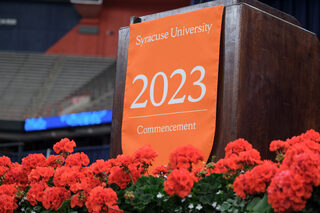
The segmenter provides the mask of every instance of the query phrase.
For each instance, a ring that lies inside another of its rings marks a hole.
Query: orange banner
[[[213,144],[216,119],[216,107],[218,75],[220,36],[223,10],[223,6],[217,6],[149,21],[130,25],[130,31],[129,48],[122,125],[122,149],[124,154],[132,154],[137,148],[148,144],[160,154],[154,165],[167,164],[170,153],[179,146],[191,144],[202,151],[208,160]]]

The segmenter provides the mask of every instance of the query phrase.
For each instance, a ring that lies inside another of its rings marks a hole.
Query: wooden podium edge
[[[230,108],[230,104],[238,104],[239,90],[235,89],[239,87],[240,57],[240,44],[241,30],[242,7],[247,7],[272,16],[278,19],[296,27],[302,29],[297,21],[290,16],[285,14],[285,20],[282,20],[282,12],[277,17],[275,13],[271,14],[260,9],[264,7],[261,3],[251,0],[228,0],[223,2],[231,4],[225,7],[222,29],[219,68],[219,78],[217,104],[217,110],[216,127],[214,143],[212,150],[212,154],[216,154],[218,158],[222,158],[224,153],[224,146],[230,141],[241,135],[238,126],[239,117],[236,116],[238,107]],[[129,39],[129,27],[124,27],[119,30],[118,50],[116,70],[116,78],[113,108],[113,114],[111,138],[110,151],[110,157],[115,157],[121,153],[121,134],[122,116],[124,93],[126,75]],[[202,4],[160,13],[148,16],[140,17],[140,19],[131,19],[132,23],[136,21],[145,21],[161,17],[183,12],[195,10],[220,4],[222,1],[218,1],[210,2]],[[233,85],[229,91],[223,88],[224,82],[232,82]],[[226,33],[226,21],[228,24],[229,30],[232,29],[233,34]],[[226,122],[230,124],[226,125],[231,127],[228,131],[224,130],[223,126]],[[248,1],[261,6],[257,9],[254,5],[248,5]],[[226,46],[225,42],[229,42],[229,49],[221,48]],[[226,16],[226,11],[231,14]],[[235,42],[231,46],[230,42]],[[309,33],[310,32],[304,29],[303,30]],[[237,39],[236,43],[233,39]],[[231,58],[233,61],[229,62]],[[318,38],[313,34],[316,39]],[[228,74],[227,72],[233,72]]]

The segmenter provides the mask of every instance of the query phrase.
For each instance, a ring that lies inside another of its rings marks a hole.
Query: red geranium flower
[[[233,184],[234,190],[235,193],[239,196],[244,199],[246,196],[246,194],[250,194],[263,193],[266,191],[266,187],[270,182],[276,173],[278,169],[276,164],[270,161],[264,161],[263,164],[257,166],[252,169],[253,170],[248,171],[244,174],[242,174],[236,178]]]
[[[65,161],[65,158],[63,156],[59,155],[50,155],[48,159],[46,161],[46,165],[51,167],[56,168],[61,167]]]
[[[4,180],[3,183],[8,184],[15,184],[24,187],[28,184],[28,176],[26,173],[26,172],[21,165],[17,163],[13,163],[11,166],[10,170],[7,171],[4,176]]]
[[[179,147],[174,151],[170,154],[169,159],[170,167],[173,169],[182,169],[180,168],[192,170],[192,164],[196,164],[200,161],[203,161],[203,156],[200,151],[191,145],[186,145],[188,146]]]
[[[168,166],[167,166],[162,165],[157,167],[153,170],[153,174],[155,175],[159,175],[157,176],[163,177],[168,174]]]
[[[6,167],[10,167],[11,166],[11,162],[10,158],[9,158],[5,156],[1,156],[0,159],[0,166]]]
[[[140,163],[144,165],[151,165],[152,161],[158,156],[158,153],[152,149],[150,145],[146,145],[146,146],[141,147],[136,150],[133,154],[133,161]]]
[[[301,211],[305,206],[306,200],[310,198],[312,193],[312,186],[308,184],[305,184],[304,179],[300,175],[293,172],[289,170],[283,170],[276,175],[272,180],[267,190],[268,192],[268,201],[276,212],[283,213],[281,212]]]
[[[178,196],[182,198],[186,197],[190,192],[196,179],[195,179],[194,175],[187,170],[185,169],[174,169],[169,175],[167,179],[164,183],[164,189],[168,195],[172,196],[172,195],[176,194]]]
[[[247,151],[252,149],[252,145],[247,141],[244,139],[240,138],[232,142],[229,142],[225,148],[225,157],[228,158],[234,156],[234,155],[237,156],[242,152]]]
[[[13,213],[18,207],[18,205],[16,203],[15,197],[4,194],[0,194],[0,212],[7,213]]]
[[[141,175],[140,171],[137,169],[135,165],[129,165],[127,172],[125,169],[124,169],[118,166],[113,167],[110,172],[110,174],[108,177],[108,184],[114,183],[118,185],[121,189],[125,189],[128,185],[130,183],[135,183],[136,181]]]
[[[10,169],[8,167],[0,166],[0,183],[1,185],[2,177],[1,176],[5,175],[5,173]]]
[[[16,194],[18,190],[17,189],[15,184],[3,184],[5,185],[1,185],[0,188],[0,195],[3,194],[5,194],[9,196],[15,197]]]
[[[28,176],[30,183],[41,182],[41,181],[46,182],[53,176],[54,172],[54,168],[50,167],[38,167],[34,169],[33,169]]]
[[[240,162],[246,165],[253,165],[260,164],[262,162],[261,159],[260,154],[257,150],[253,149],[250,150],[242,152],[239,153],[239,162]]]
[[[71,141],[67,138],[63,138],[65,139],[62,139],[53,146],[54,151],[58,154],[61,152],[67,154],[65,155],[72,153],[74,151],[74,147],[76,147],[76,143],[72,140]]]
[[[103,175],[103,176],[109,173],[109,169],[106,162],[103,160],[101,159],[91,164],[90,168],[91,168],[93,173],[96,175]]]
[[[31,172],[31,170],[39,166],[40,167],[46,166],[46,159],[44,155],[42,154],[29,154],[28,156],[22,159],[22,167],[25,171],[27,175]]]
[[[288,143],[281,140],[275,140],[271,142],[270,145],[269,150],[273,152],[277,151],[280,150],[278,151],[282,151],[286,152],[287,148],[288,150],[289,145]]]
[[[86,197],[84,192],[78,192],[78,193],[72,196],[70,205],[72,209],[73,208],[77,206],[80,207],[82,207],[84,205],[86,201]]]
[[[63,202],[69,199],[71,195],[70,191],[63,187],[47,187],[44,191],[41,200],[41,204],[42,202],[43,207],[49,210],[53,210],[57,211]]]
[[[45,190],[46,186],[46,184],[42,182],[38,183],[34,183],[30,185],[31,187],[28,192],[27,195],[27,199],[29,203],[33,206],[34,206],[38,203],[36,202],[41,202],[43,195],[43,191]]]
[[[65,166],[71,166],[69,167],[76,166],[87,166],[90,162],[90,161],[87,155],[82,152],[81,153],[77,153],[69,155],[66,159],[65,164]]]
[[[232,172],[237,170],[242,169],[242,165],[238,164],[239,160],[238,156],[233,155],[233,156],[226,158],[220,159],[215,165],[214,169],[211,171],[214,173],[226,173],[231,171]]]
[[[118,198],[116,193],[110,188],[97,187],[93,189],[92,189],[86,202],[86,208],[87,206],[89,212],[108,212],[109,208],[110,207],[114,208],[118,208],[117,203]]]

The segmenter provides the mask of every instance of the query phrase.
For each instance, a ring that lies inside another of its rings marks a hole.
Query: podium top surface
[[[256,0],[216,0],[208,2],[199,4],[185,7],[172,10],[144,16],[138,17],[132,17],[130,21],[131,24],[153,20],[163,17],[164,17],[181,13],[193,11],[204,8],[216,6],[218,5],[222,5],[226,7],[238,4],[247,4],[259,9],[272,15],[291,23],[295,25],[301,26],[301,25],[297,19],[292,16],[278,10],[267,5]]]

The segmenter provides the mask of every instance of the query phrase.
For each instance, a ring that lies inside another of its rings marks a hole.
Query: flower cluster
[[[252,170],[248,171],[244,174],[240,174],[233,183],[234,189],[237,195],[244,199],[248,193],[249,194],[264,193],[266,190],[267,184],[269,184],[271,180],[274,176],[277,171],[277,164],[274,163],[270,161],[266,160],[262,164],[255,167]]]
[[[76,143],[67,139],[63,139],[53,146],[57,154],[46,159],[42,154],[32,154],[22,159],[22,163],[13,163],[8,157],[0,157],[0,213],[22,212],[29,208],[27,212],[37,211],[50,211],[67,212],[71,211],[103,213],[130,211],[168,212],[172,211],[187,212],[235,212],[257,211],[258,207],[264,211],[265,207],[259,201],[254,210],[248,204],[252,198],[265,197],[265,203],[277,213],[299,211],[305,208],[307,202],[314,194],[315,187],[320,188],[320,134],[312,129],[303,134],[283,141],[279,140],[273,141],[270,145],[270,150],[277,152],[277,163],[267,160],[262,161],[259,152],[253,148],[251,144],[242,138],[229,143],[225,149],[225,157],[216,163],[210,162],[204,166],[199,163],[204,160],[200,151],[190,145],[179,147],[170,154],[168,165],[155,167],[152,172],[153,176],[149,174],[153,160],[157,157],[157,153],[149,146],[145,146],[138,149],[131,155],[118,155],[115,159],[103,160],[98,160],[90,165],[88,156],[83,153],[72,153]]]
[[[277,158],[279,162],[277,164],[269,161],[265,161],[244,174],[239,175],[235,180],[233,184],[235,193],[242,198],[246,198],[248,194],[250,195],[267,192],[268,194],[268,200],[272,207],[277,212],[284,212],[299,211],[304,208],[313,191],[313,187],[316,187],[320,185],[320,134],[314,130],[310,130],[300,136],[296,136],[285,141],[277,140],[271,142],[270,147],[270,151],[276,151],[278,155]]]
[[[320,134],[312,129],[303,134],[289,139],[285,141],[273,141],[270,145],[270,150],[275,151],[281,150],[283,153],[283,160],[275,176],[271,181],[270,185],[268,188],[268,193],[269,201],[275,211],[279,212],[298,211],[302,210],[305,206],[308,199],[312,196],[313,187],[316,187],[320,185]]]
[[[201,161],[203,161],[203,156],[200,151],[191,145],[186,145],[188,146],[179,147],[170,154],[169,158],[170,174],[168,168],[163,166],[155,168],[154,173],[159,175],[163,177],[165,174],[169,174],[167,179],[164,183],[164,189],[168,195],[172,196],[174,194],[182,198],[186,197],[190,192],[193,186],[194,182],[199,181],[195,176],[195,168],[192,168]]]
[[[192,188],[195,181],[195,177],[188,170],[184,169],[177,169],[172,171],[168,177],[168,178],[164,184],[164,189],[167,193],[167,194],[171,196],[175,194],[182,198],[186,197],[190,192]]]
[[[260,154],[257,150],[252,148],[252,146],[249,142],[241,138],[229,143],[228,144],[225,149],[225,158],[221,159],[216,163],[214,168],[213,170],[209,170],[209,174],[213,172],[214,173],[228,173],[232,174],[238,171],[247,169],[255,166],[261,164],[261,159]]]
[[[31,154],[22,159],[21,164],[11,162],[9,158],[5,157],[0,158],[0,212],[13,212],[19,208],[18,203],[24,206],[20,211],[27,206],[36,206],[40,205],[45,209],[54,211],[58,211],[64,202],[70,200],[70,207],[87,208],[89,212],[97,211],[97,206],[101,205],[101,212],[112,212],[114,208],[119,210],[117,203],[117,197],[112,189],[107,187],[107,182],[103,179],[96,178],[94,167],[86,167],[89,163],[89,157],[83,153],[79,153],[71,154],[76,145],[75,142],[65,138],[54,145],[54,149],[58,155],[52,155],[47,159],[41,154]],[[101,188],[108,193],[104,199],[109,201],[101,204],[99,198],[93,193]],[[114,198],[112,202],[109,202],[110,197]]]
[[[14,184],[2,185],[0,187],[0,204],[1,202],[0,208],[0,212],[13,212],[18,206],[16,203],[16,199],[17,189]],[[0,159],[0,166],[1,164],[1,160],[3,160],[4,159]]]
[[[68,155],[68,154],[73,152],[74,151],[74,147],[76,147],[76,143],[72,140],[71,142],[68,138],[65,138],[61,140],[53,146],[53,149],[58,155],[61,151],[62,153],[62,155]]]
[[[138,178],[147,172],[150,165],[152,165],[152,161],[156,158],[157,154],[150,146],[145,146],[136,150],[131,156],[127,155],[118,155],[117,158],[108,160],[105,165],[105,171],[108,175],[108,184],[114,183],[118,185],[121,189],[125,189],[130,183],[135,184]]]
[[[117,205],[117,199],[118,201],[117,195],[113,190],[109,188],[97,187],[92,190],[91,191],[88,199],[86,202],[87,207],[90,212],[118,212],[115,210],[120,210],[118,206]]]
[[[192,164],[197,164],[199,161],[203,161],[203,156],[199,150],[194,148],[192,145],[186,145],[188,146],[179,147],[174,151],[170,154],[169,159],[169,163],[171,168],[174,169],[188,169],[190,172],[192,169]]]

